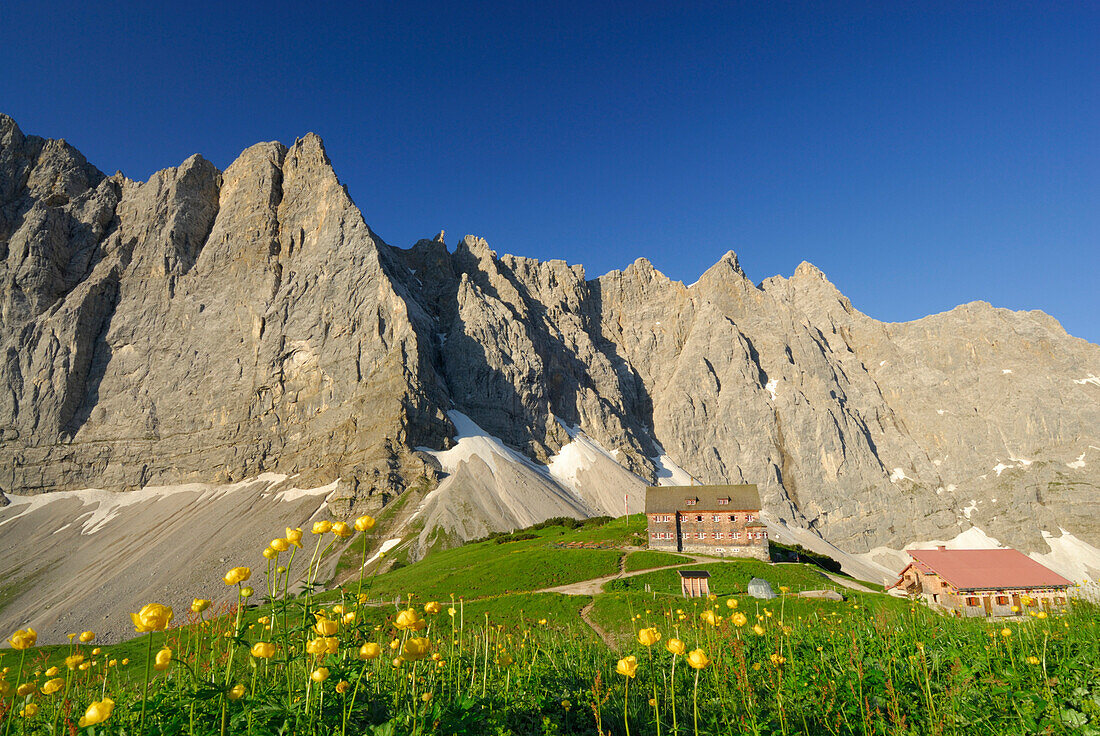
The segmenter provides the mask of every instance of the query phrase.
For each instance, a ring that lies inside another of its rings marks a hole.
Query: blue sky
[[[584,264],[590,278],[645,256],[670,277],[690,282],[731,248],[753,280],[789,273],[804,259],[817,264],[858,308],[881,320],[909,320],[972,300],[1050,312],[1072,333],[1100,343],[1100,5],[1093,3],[472,3],[50,3],[8,2],[0,26],[0,107],[30,133],[67,139],[101,169],[141,179],[198,151],[224,169],[247,145],[263,140],[292,141],[309,130],[323,136],[333,164],[370,225],[389,243],[405,247],[445,227],[450,244],[468,232],[484,236],[497,251]]]

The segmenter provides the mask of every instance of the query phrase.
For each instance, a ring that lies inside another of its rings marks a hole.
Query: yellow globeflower
[[[735,626],[740,627],[744,626],[747,622],[747,616],[740,612],[735,612],[730,618],[731,621]]]
[[[114,701],[109,698],[105,698],[101,701],[93,701],[88,707],[84,716],[80,718],[78,726],[82,728],[88,726],[99,724],[107,720],[111,715],[114,705]]]
[[[237,700],[244,696],[246,689],[243,684],[238,684],[231,687],[227,693],[228,700]]]
[[[11,688],[10,684],[4,679],[2,674],[0,674],[0,698],[6,697],[9,692]]]
[[[328,637],[333,636],[337,633],[338,627],[338,622],[324,618],[318,618],[315,624],[314,629],[319,636]]]
[[[334,535],[340,538],[349,538],[353,533],[353,531],[347,523],[339,521],[332,524],[331,529]]]
[[[110,667],[114,667],[118,664],[116,659],[110,659],[108,662],[108,666]]]
[[[1013,634],[1012,630],[1006,627],[1000,631],[1002,637],[1008,638],[1012,636]]]
[[[98,647],[92,649],[92,652],[91,652],[93,656],[98,655],[100,654],[102,650]]]
[[[65,663],[70,670],[76,670],[84,660],[84,656],[78,653],[65,658]]]
[[[345,680],[341,680],[335,687],[336,692],[340,694],[344,694],[348,690],[350,685],[349,682]]]
[[[47,669],[45,673],[46,677],[54,677],[59,674],[59,669],[57,666],[53,666]]]
[[[1046,619],[1048,615],[1045,611],[1039,611],[1035,616],[1039,619]]]
[[[65,679],[58,677],[49,680],[42,685],[41,689],[44,695],[50,695],[61,690],[64,687]]]
[[[395,621],[395,627],[400,630],[416,630],[420,621],[420,616],[414,609],[410,608],[400,612]]]
[[[364,515],[357,518],[354,523],[354,527],[356,531],[363,532],[368,531],[375,526],[375,519],[368,515]]]
[[[765,634],[765,630],[760,624],[756,624],[751,628],[755,634],[759,636],[763,636]]]
[[[249,567],[240,566],[232,568],[226,573],[223,579],[226,585],[235,585],[247,581],[251,575],[251,571]]]
[[[14,650],[25,650],[34,646],[37,640],[37,632],[32,628],[29,627],[24,630],[17,630],[8,640]]]
[[[700,617],[703,621],[712,626],[717,626],[718,622],[718,618],[713,610],[708,609],[703,611],[700,615]]]
[[[27,682],[19,685],[17,688],[16,692],[19,697],[24,697],[34,693],[37,689],[34,683]]]
[[[91,663],[89,662],[84,662],[79,665],[78,669],[81,671],[86,671],[91,668]]]
[[[79,641],[82,643],[86,643],[90,642],[95,638],[95,634],[91,631],[83,631],[79,636]]]
[[[129,614],[137,632],[142,633],[165,630],[168,626],[174,615],[170,607],[155,603],[145,605],[138,613]]]
[[[1040,662],[1039,658],[1033,655],[1028,657],[1027,658],[1027,662],[1032,665],[1038,665]]]
[[[426,703],[431,701],[434,694],[430,692],[426,692],[421,695],[421,700]]]
[[[666,644],[666,649],[674,655],[683,655],[687,649],[685,645],[679,638],[670,638]]]
[[[350,624],[354,623],[356,616],[355,612],[349,611],[344,614],[341,621],[345,624]]]
[[[771,654],[770,657],[771,662],[776,665],[781,665],[785,663],[786,659],[778,654]]]
[[[638,663],[636,657],[632,655],[618,661],[616,667],[616,672],[628,678],[635,678]]]
[[[259,641],[253,644],[251,651],[252,656],[258,658],[269,659],[274,656],[277,647],[272,643]]]
[[[415,637],[407,640],[402,649],[402,656],[405,661],[417,661],[426,657],[430,653],[431,643],[427,638],[421,637]]]
[[[191,612],[200,613],[206,610],[212,604],[211,600],[195,598],[191,605]]]
[[[301,541],[303,534],[302,528],[295,528],[285,527],[285,539],[292,545],[301,548],[302,546]]]
[[[278,538],[272,540],[269,545],[269,547],[278,552],[283,552],[288,550],[290,546],[290,542],[284,538]]]
[[[432,615],[437,614],[442,610],[442,604],[436,601],[430,601],[424,605],[424,612]]]
[[[312,533],[316,535],[327,533],[332,530],[332,523],[327,520],[323,520],[314,523],[312,527]]]
[[[687,658],[688,664],[695,669],[703,669],[709,665],[710,661],[705,652],[702,649],[698,648],[688,653]]]
[[[158,651],[155,657],[154,669],[158,671],[164,671],[169,667],[172,657],[172,649],[165,647]]]
[[[731,609],[735,609],[738,607],[739,603],[737,599],[731,598],[726,601],[726,605]]]
[[[655,628],[651,627],[649,628],[644,628],[638,631],[637,638],[640,643],[647,647],[649,647],[657,643],[661,638],[661,633]]]
[[[311,672],[311,679],[316,683],[323,683],[329,676],[329,670],[324,667],[320,667]]]
[[[265,559],[272,560],[277,558],[278,554],[275,550],[270,547],[268,547],[263,550],[262,555]]]
[[[39,706],[34,703],[28,703],[20,712],[20,716],[24,718],[32,718],[37,714],[39,710]]]
[[[372,660],[378,658],[380,655],[382,650],[379,644],[372,642],[362,644],[358,651],[359,658],[363,660]]]

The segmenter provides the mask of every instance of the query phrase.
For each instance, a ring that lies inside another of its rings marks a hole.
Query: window
[[[701,515],[697,515],[695,520],[697,521],[695,522],[702,522],[703,520],[703,516]]]
[[[749,513],[750,514],[746,514],[745,521],[748,522],[754,521],[755,518],[753,514]]]
[[[736,522],[737,518],[736,515],[731,514],[730,516],[729,514],[729,521],[732,522]]]
[[[1000,595],[996,597],[995,601],[997,605],[1009,605],[1009,600],[1008,596]]]
[[[718,500],[718,504],[721,505],[728,505],[730,499],[728,498],[721,498],[719,499]]]
[[[979,598],[975,597],[966,597],[966,605],[974,607],[979,605]]]
[[[686,505],[691,506],[696,505],[698,499],[692,498],[690,498],[685,501]]]
[[[1065,597],[1063,596],[1056,596],[1054,599],[1055,603],[1060,605],[1065,603]]]
[[[721,532],[716,532],[715,535],[715,539],[723,539],[723,533]]]
[[[706,536],[705,533],[699,532],[697,532],[695,536],[697,540],[705,539]]]
[[[713,515],[712,517],[712,521],[716,523],[720,522],[722,518],[718,515]]]
[[[731,532],[731,539],[739,539],[740,537],[740,532]]]

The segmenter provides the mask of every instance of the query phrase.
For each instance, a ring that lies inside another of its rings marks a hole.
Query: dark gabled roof
[[[645,509],[646,513],[673,513],[679,511],[743,511],[750,510],[757,511],[761,509],[760,497],[756,485],[695,485],[691,486],[669,486],[647,487],[646,492]],[[689,506],[685,501],[690,498],[697,499],[697,503]],[[718,504],[719,499],[729,499],[727,504]]]
[[[1069,587],[1071,582],[1015,549],[1006,548],[973,550],[921,549],[908,550],[916,565],[925,572],[932,571],[959,590]]]
[[[702,571],[680,570],[679,574],[681,578],[708,578],[712,575],[707,571]]]

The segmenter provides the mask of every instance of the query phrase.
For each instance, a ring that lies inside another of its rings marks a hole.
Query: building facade
[[[992,617],[1025,616],[1030,612],[1063,610],[1067,603],[1067,593],[1071,582],[1014,549],[968,550],[948,550],[942,547],[932,550],[908,550],[912,561],[902,570],[897,581],[886,590],[891,593],[922,599],[927,603],[963,617]]]
[[[769,561],[767,528],[760,519],[760,499],[756,485],[723,485],[719,486],[668,486],[648,487],[646,491],[646,511],[648,522],[649,545],[651,549],[678,552],[690,552],[719,556],[751,557]]]

